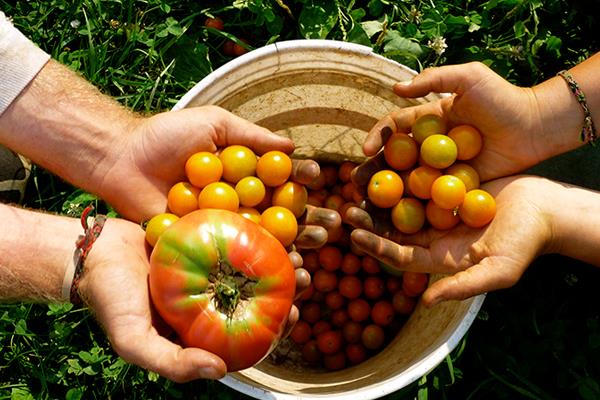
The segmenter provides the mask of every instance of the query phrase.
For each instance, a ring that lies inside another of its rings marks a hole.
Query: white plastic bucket
[[[404,107],[437,99],[444,94],[433,94],[417,99],[402,99],[393,94],[391,87],[396,82],[412,78],[417,72],[374,53],[369,47],[343,42],[323,40],[295,40],[276,43],[250,52],[220,67],[197,84],[175,105],[175,109],[211,104],[220,106],[242,117],[293,139],[296,145],[295,156],[313,158],[320,161],[364,160],[361,147],[367,132],[378,119],[396,107]],[[428,310],[420,302],[396,338],[379,354],[358,365],[334,372],[325,373],[276,365],[266,360],[252,368],[227,375],[221,382],[239,391],[259,399],[297,399],[310,398],[347,399],[374,399],[396,391],[415,381],[436,367],[455,347],[470,327],[484,300],[484,294],[464,301],[446,302]]]

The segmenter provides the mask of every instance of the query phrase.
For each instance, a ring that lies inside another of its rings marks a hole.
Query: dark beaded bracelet
[[[580,137],[581,141],[590,143],[590,144],[594,145],[597,138],[595,128],[589,108],[587,104],[586,97],[583,91],[570,73],[565,70],[563,70],[557,73],[565,80],[573,93],[584,112],[584,122]]]

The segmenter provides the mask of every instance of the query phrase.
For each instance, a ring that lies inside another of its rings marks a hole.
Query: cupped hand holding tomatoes
[[[411,235],[402,234],[396,231],[383,237],[376,231],[357,229],[352,232],[351,237],[354,245],[359,249],[400,270],[446,274],[450,275],[431,284],[422,297],[424,303],[430,306],[445,300],[459,300],[497,289],[509,287],[515,284],[534,258],[548,250],[552,234],[548,213],[543,211],[551,208],[552,196],[547,196],[559,185],[540,177],[517,176],[487,182],[481,186],[492,196],[474,200],[477,210],[483,210],[484,217],[492,203],[486,206],[485,202],[495,199],[497,213],[490,223],[482,228],[472,228],[464,224],[455,224],[453,228],[445,230],[430,228]]]
[[[152,251],[149,281],[152,300],[161,317],[176,331],[185,345],[204,349],[221,357],[225,362],[229,372],[251,367],[265,357],[274,347],[284,332],[295,294],[295,282],[294,269],[283,246],[277,240],[258,225],[232,212],[224,210],[207,209],[195,211],[182,217],[163,232]]]

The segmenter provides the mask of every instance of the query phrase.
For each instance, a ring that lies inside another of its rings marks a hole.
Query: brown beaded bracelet
[[[567,83],[584,112],[584,122],[580,137],[581,141],[588,142],[594,146],[597,139],[595,128],[589,108],[587,104],[586,97],[583,91],[570,73],[565,70],[561,70],[557,75],[561,76]]]
[[[74,304],[81,304],[82,301],[78,293],[78,288],[83,272],[84,266],[84,262],[93,244],[100,234],[106,220],[106,215],[96,215],[91,226],[88,225],[88,217],[90,213],[94,208],[93,205],[89,205],[83,212],[81,216],[81,223],[84,230],[84,235],[81,235],[76,242],[76,248],[74,258],[75,268],[69,291],[70,302]]]

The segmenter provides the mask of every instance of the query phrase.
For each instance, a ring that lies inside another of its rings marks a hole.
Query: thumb
[[[522,274],[522,268],[511,268],[502,262],[492,258],[485,258],[481,262],[455,274],[441,279],[435,282],[423,293],[422,298],[425,305],[430,307],[443,301],[450,300],[463,300],[480,294],[499,289],[511,287],[516,284]]]
[[[443,93],[455,93],[460,95],[465,92],[467,88],[472,86],[484,76],[490,73],[489,68],[481,63],[473,62],[471,63],[427,68],[417,75],[410,81],[396,83],[393,87],[394,93],[402,97],[420,97],[432,92]]]
[[[113,343],[115,349],[126,361],[156,372],[166,378],[179,383],[187,382],[196,379],[220,379],[228,372],[224,361],[216,355],[201,349],[192,347],[184,348],[159,335],[153,330],[146,335],[138,335],[126,338],[122,347],[117,343]],[[118,351],[121,347],[125,351]]]
[[[210,110],[210,116],[216,129],[217,137],[215,141],[218,147],[224,147],[231,144],[239,144],[244,145],[252,149],[259,155],[271,150],[279,150],[287,154],[293,153],[294,147],[292,140],[286,137],[279,135],[221,108],[213,106]]]

